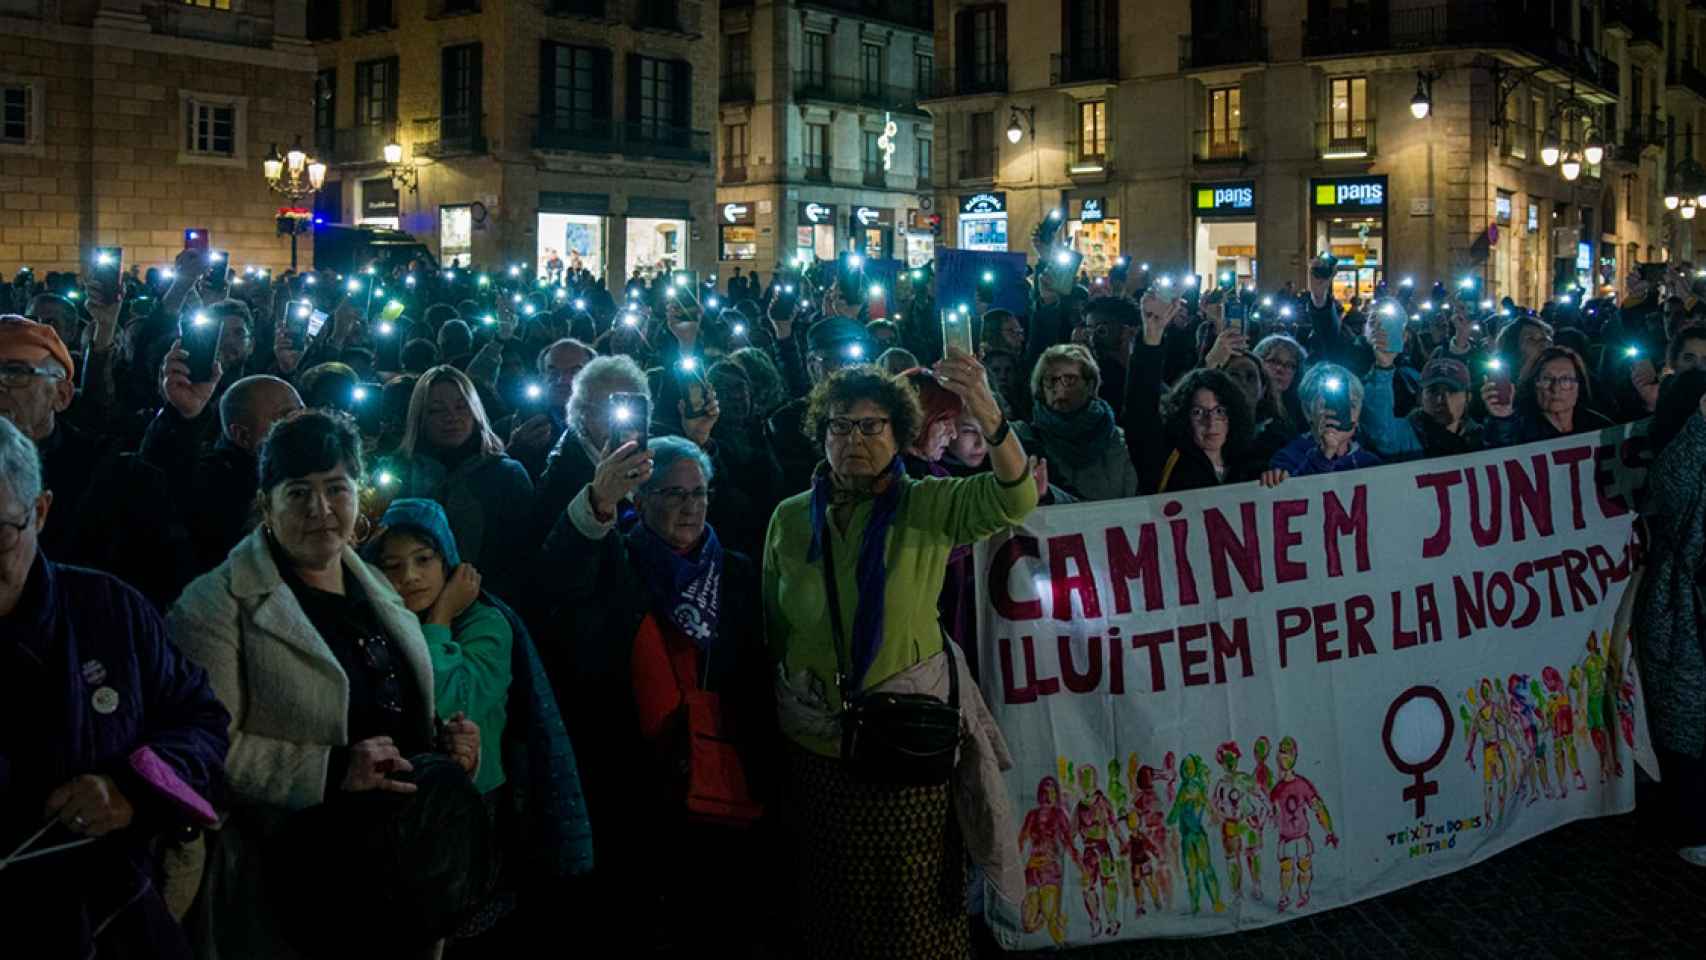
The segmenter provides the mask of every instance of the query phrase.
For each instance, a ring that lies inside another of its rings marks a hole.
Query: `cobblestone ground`
[[[1706,870],[1685,864],[1658,833],[1653,816],[1640,810],[1633,814],[1575,823],[1527,842],[1468,869],[1371,900],[1266,929],[1218,937],[1187,940],[1155,940],[1053,953],[1005,954],[990,945],[978,953],[981,960],[1003,957],[1067,960],[1274,960],[1278,958],[1494,958],[1508,960],[1706,957]]]

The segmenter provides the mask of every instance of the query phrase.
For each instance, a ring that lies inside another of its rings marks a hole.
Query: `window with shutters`
[[[724,125],[723,178],[724,182],[743,182],[746,178],[747,146],[749,129],[747,123]]]
[[[867,97],[880,97],[884,86],[884,64],[883,47],[877,44],[866,43],[861,45],[861,75],[863,94]]]
[[[865,131],[863,135],[862,166],[864,183],[868,186],[880,187],[885,185],[885,171],[883,167],[883,151],[879,142],[881,134],[877,132]]]
[[[985,8],[972,12],[972,66],[973,80],[980,89],[986,89],[993,81],[998,61],[997,44],[997,21],[1003,18],[999,9]]]
[[[355,125],[360,126],[382,126],[395,122],[397,115],[397,59],[393,58],[361,62],[356,64],[356,104]]]
[[[802,71],[807,82],[814,87],[821,88],[827,85],[829,64],[828,52],[829,48],[829,35],[807,31],[804,36]]]
[[[481,44],[465,44],[443,48],[442,56],[440,140],[465,140],[480,135],[482,104],[481,85],[482,53]]]
[[[314,99],[314,139],[317,153],[328,156],[333,150],[335,141],[337,72],[334,68],[317,71],[315,82]]]
[[[1241,88],[1237,87],[1212,88],[1208,93],[1208,144],[1207,159],[1230,159],[1239,157],[1242,152]]]
[[[545,43],[546,73],[544,89],[547,102],[541,107],[547,130],[605,140],[610,136],[611,103],[609,86],[610,58],[609,52],[599,48],[561,44]]]
[[[725,101],[750,100],[754,93],[754,76],[751,52],[751,36],[749,32],[739,32],[726,35],[723,39],[721,73],[719,86],[720,100]]]
[[[1007,84],[1007,69],[1006,6],[1000,5],[977,7],[960,11],[956,16],[954,49],[955,59],[953,74],[956,89],[952,92],[960,95],[1005,91]]]
[[[932,180],[933,140],[921,138],[916,141],[915,158],[915,171],[918,183],[922,186],[929,184]]]
[[[190,99],[186,114],[186,152],[229,158],[235,154],[237,109],[234,104],[210,102],[199,99]]]
[[[919,99],[924,99],[934,95],[934,55],[918,53],[914,57],[914,81],[916,94]]]
[[[35,138],[33,134],[35,115],[31,85],[19,83],[7,83],[0,86],[0,144],[19,146],[30,144]]]
[[[677,62],[639,56],[638,89],[630,92],[638,96],[638,134],[642,139],[657,140],[665,139],[683,125],[676,114],[678,90],[676,86]]]
[[[960,153],[960,179],[987,179],[993,177],[995,165],[995,118],[991,111],[967,114],[967,148]]]
[[[804,127],[804,154],[803,158],[807,179],[829,180],[830,159],[828,154],[829,130],[827,125],[807,123]]]
[[[1076,159],[1080,162],[1105,161],[1107,147],[1107,120],[1105,100],[1082,101],[1078,105],[1078,138]]]
[[[341,5],[339,0],[308,0],[306,11],[306,38],[311,41],[322,41],[339,39],[341,35]]]
[[[1369,116],[1367,90],[1367,77],[1337,77],[1330,81],[1329,134],[1330,145],[1350,145],[1367,141]]]
[[[238,166],[244,163],[247,98],[181,90],[179,94],[182,131],[179,137],[180,148],[178,158],[179,163]]]

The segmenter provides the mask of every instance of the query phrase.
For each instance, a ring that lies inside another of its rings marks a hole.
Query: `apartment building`
[[[717,199],[719,272],[726,278],[737,268],[769,270],[803,253],[829,259],[846,250],[918,264],[932,259],[934,243],[929,220],[934,205],[932,121],[917,103],[934,88],[936,64],[930,5],[919,0],[723,0],[721,14]]]
[[[275,143],[284,149],[309,130],[314,55],[304,40],[302,0],[242,3],[225,0],[90,0],[74,4],[39,0],[0,0],[0,270],[9,275],[23,265],[38,272],[86,269],[93,246],[121,246],[125,265],[168,266],[183,247],[186,228],[204,231],[214,249],[228,250],[235,264],[287,266],[290,243],[276,231],[280,199],[267,187],[261,163]]]
[[[1618,284],[1634,262],[1695,255],[1691,199],[1667,211],[1666,192],[1692,198],[1706,183],[1697,163],[1706,122],[1706,76],[1701,67],[1706,5],[1678,0],[1090,0],[936,1],[936,50],[945,80],[925,106],[935,118],[937,205],[948,217],[944,241],[963,247],[1027,250],[1029,233],[1048,211],[1060,207],[1093,268],[1119,254],[1204,275],[1227,271],[1267,286],[1302,280],[1305,261],[1324,249],[1340,257],[1339,292],[1368,294],[1382,276],[1477,276],[1491,294],[1536,304],[1567,283]]]
[[[716,116],[718,6],[698,0],[309,0],[308,32],[320,62],[312,97],[314,142],[333,166],[316,212],[330,221],[396,226],[423,239],[444,263],[532,263],[543,274],[554,261],[591,270],[617,289],[635,272],[714,269],[714,183],[710,132]]]

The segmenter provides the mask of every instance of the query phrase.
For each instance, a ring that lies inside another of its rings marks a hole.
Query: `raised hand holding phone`
[[[653,466],[653,455],[642,441],[628,440],[615,446],[596,467],[594,477],[588,488],[589,505],[600,520],[613,519],[618,504],[627,499],[650,478]],[[617,439],[613,433],[612,443]]]

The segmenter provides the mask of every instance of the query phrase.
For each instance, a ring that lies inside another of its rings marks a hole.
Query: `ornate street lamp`
[[[310,156],[303,148],[299,137],[285,154],[281,155],[275,142],[263,160],[263,175],[270,189],[288,199],[293,211],[322,188],[327,170],[326,164]],[[296,271],[298,264],[297,237],[311,220],[293,212],[279,218],[280,232],[288,232],[291,242],[291,269]]]

